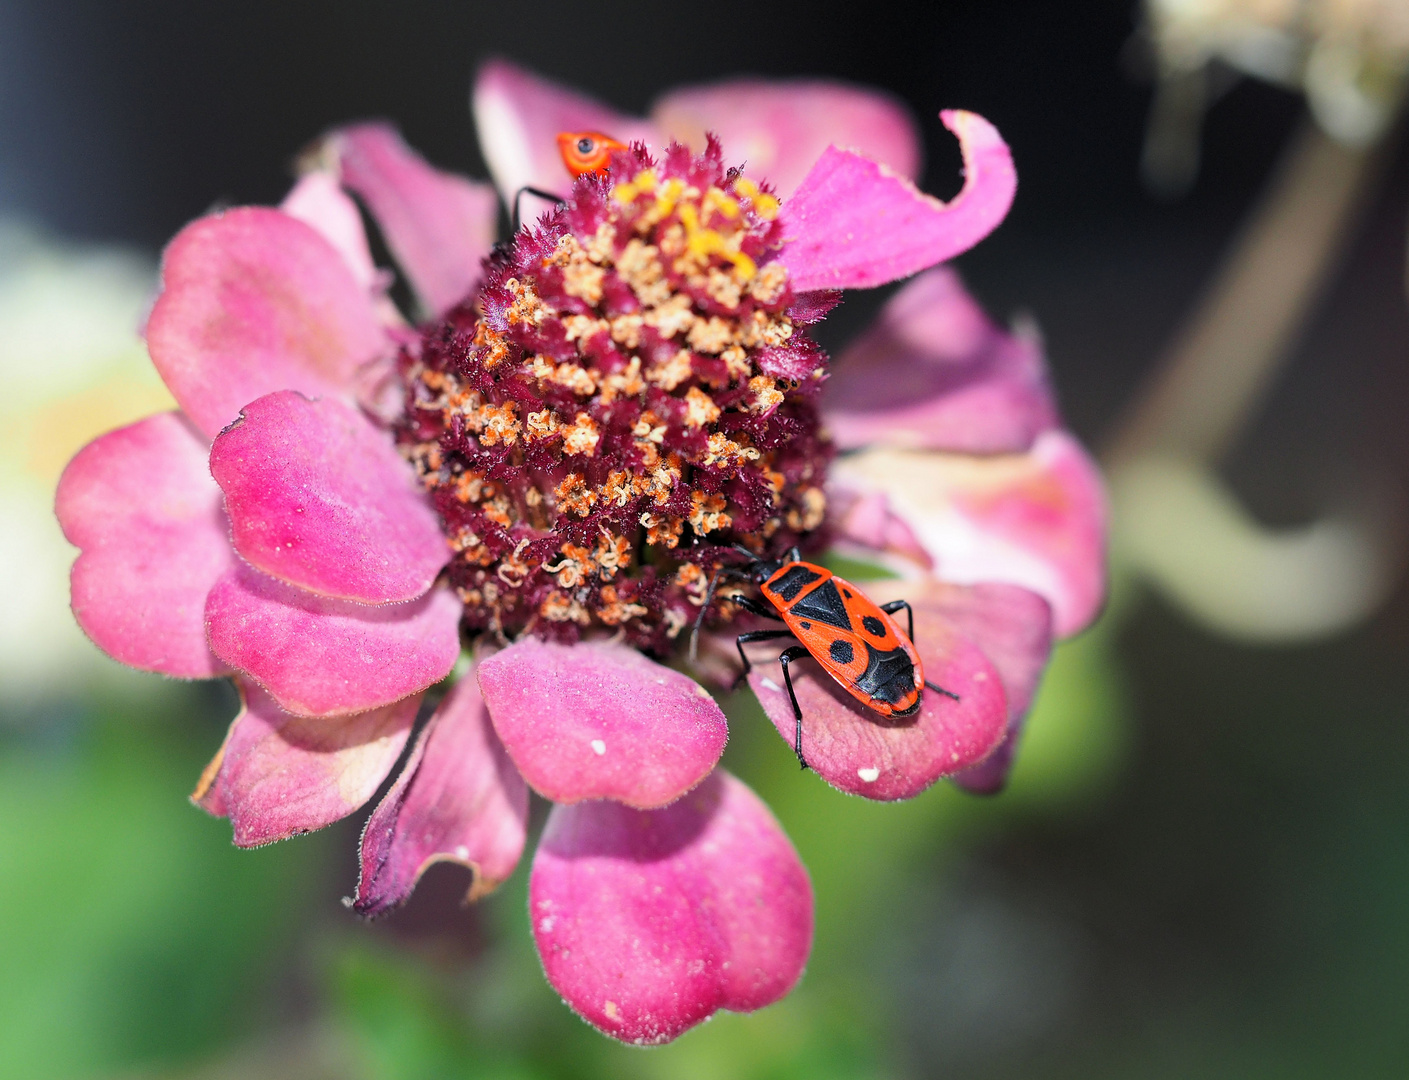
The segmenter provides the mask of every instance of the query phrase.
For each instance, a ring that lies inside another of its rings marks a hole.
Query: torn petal
[[[262,207],[243,207],[202,218],[184,228],[166,249],[162,270],[162,289],[146,326],[146,337],[152,361],[183,410],[208,438],[214,438],[248,402],[275,390],[294,389],[311,396],[344,393],[360,367],[388,348],[370,297],[337,249],[314,228],[281,211]]]
[[[773,81],[745,78],[676,90],[656,101],[651,117],[666,136],[689,143],[698,151],[703,149],[705,133],[714,133],[720,140],[728,163],[745,164],[750,177],[771,182],[785,200],[829,145],[851,149],[911,180],[918,176],[922,151],[914,123],[905,105],[877,91],[824,80]]]
[[[740,781],[719,769],[692,792],[667,808],[641,812],[606,800],[554,807],[535,858],[530,883],[530,910],[535,940],[548,980],[578,1014],[608,1035],[637,1045],[667,1042],[720,1009],[749,1012],[780,999],[797,983],[809,954],[813,928],[813,899],[809,879],[793,847],[765,805]]]
[[[712,770],[727,743],[727,721],[717,703],[700,684],[626,646],[592,641],[565,646],[527,637],[481,662],[478,671],[479,684],[501,740],[532,788],[560,804],[607,797],[641,809],[660,806],[679,798]]]
[[[473,899],[490,891],[512,874],[524,847],[528,809],[528,789],[495,733],[472,672],[453,686],[422,732],[402,772],[369,818],[360,843],[360,878],[353,907],[365,917],[379,916],[406,901],[426,867],[437,861],[454,861],[474,868]]]
[[[914,797],[939,779],[979,762],[994,750],[1005,734],[1009,708],[999,670],[975,642],[960,632],[946,617],[942,608],[922,598],[914,600],[914,645],[922,661],[925,679],[958,696],[958,701],[926,688],[919,711],[908,717],[887,718],[859,703],[810,657],[790,664],[789,672],[803,716],[802,749],[808,764],[819,776],[842,791],[884,801]],[[749,647],[750,685],[769,718],[791,747],[795,737],[795,718],[778,659],[779,646],[772,642]]]
[[[876,286],[903,278],[961,254],[989,234],[1005,218],[1016,190],[1016,176],[1008,148],[992,125],[976,114],[951,109],[940,114],[946,126],[958,136],[964,159],[965,186],[948,204],[922,192],[902,176],[859,155],[829,146],[780,212],[787,244],[778,259],[788,270],[795,291]]]
[[[433,168],[406,145],[394,128],[386,124],[361,124],[334,132],[324,143],[343,183],[365,201],[385,236],[386,242],[430,315],[438,316],[468,297],[481,275],[481,263],[493,245],[497,225],[498,205],[493,187]]]
[[[72,607],[79,625],[100,648],[124,664],[181,678],[205,678],[229,672],[207,645],[204,620],[206,596],[212,586],[234,563],[220,492],[209,474],[206,444],[180,413],[163,413],[101,436],[82,449],[67,466],[57,486],[56,514],[68,540],[81,549],[71,573]]]
[[[460,650],[458,626],[462,610],[458,597],[445,588],[434,589],[425,596],[409,603],[371,607],[320,597],[277,581],[241,563],[219,580],[208,596],[205,615],[210,648],[225,662],[248,675],[270,693],[284,710],[310,716],[330,716],[376,709],[423,690],[449,673]]]
[[[207,766],[191,799],[212,814],[230,818],[237,847],[255,847],[320,829],[354,812],[374,794],[401,754],[421,702],[418,694],[385,707],[349,716],[322,718],[289,715],[260,687],[237,679],[243,705],[215,759]]]
[[[332,398],[312,401],[291,390],[263,396],[242,409],[239,421],[218,435],[211,450],[210,470],[224,492],[234,546],[253,566],[290,584],[326,596],[369,604],[395,603],[414,599],[427,592],[450,553],[437,517],[423,493],[415,489],[414,474],[386,436],[352,408]]]
[[[1034,333],[1008,334],[994,325],[964,288],[958,275],[946,266],[923,273],[889,300],[876,322],[841,355],[826,386],[825,406],[828,429],[841,450],[876,444],[984,454],[1027,450],[1040,432],[1056,427],[1058,419],[1040,343]]]

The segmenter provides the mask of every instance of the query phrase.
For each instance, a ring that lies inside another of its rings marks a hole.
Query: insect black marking
[[[841,665],[850,664],[854,658],[854,651],[851,643],[841,640],[834,640],[829,647],[829,654],[832,660]]]
[[[867,668],[856,681],[857,688],[876,700],[893,705],[915,688],[914,666],[907,652],[901,646],[881,653],[866,642],[868,654]]]
[[[806,586],[819,579],[820,575],[800,565],[791,567],[774,582],[769,583],[769,588],[776,593],[786,602],[791,602]]]
[[[799,621],[799,627],[804,630],[809,630],[812,628],[812,624],[807,621]]]
[[[808,618],[843,629],[851,629],[850,619],[841,595],[833,580],[827,580],[794,604],[790,611],[796,616]]]
[[[886,629],[883,623],[874,616],[867,615],[862,618],[863,627],[870,633],[879,637],[884,637],[886,633]]]

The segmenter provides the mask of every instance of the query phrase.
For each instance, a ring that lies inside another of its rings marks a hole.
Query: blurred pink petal
[[[360,844],[360,876],[354,907],[361,914],[374,918],[406,901],[424,870],[435,861],[454,861],[474,868],[470,900],[489,892],[512,874],[525,843],[529,790],[497,738],[472,673],[457,681],[422,731],[401,774],[369,818]]]
[[[922,145],[906,106],[878,91],[822,80],[771,81],[755,78],[743,78],[707,85],[680,88],[657,100],[650,115],[662,133],[703,150],[706,131],[719,136],[728,164],[745,164],[749,177],[770,182],[785,200],[829,145],[850,149],[912,180],[919,175]]]
[[[909,180],[861,156],[829,147],[783,207],[780,216],[788,242],[778,259],[788,270],[795,291],[877,286],[906,277],[958,255],[988,235],[1005,218],[1016,191],[1016,175],[1008,148],[992,125],[976,114],[948,109],[940,117],[957,136],[963,153],[965,182],[959,194],[947,204],[918,190]]]
[[[978,643],[964,634],[949,618],[944,607],[925,595],[909,596],[914,610],[914,645],[921,658],[926,679],[959,696],[959,701],[925,689],[920,710],[910,717],[885,718],[861,705],[811,658],[794,662],[789,669],[803,717],[802,750],[810,768],[839,790],[878,800],[906,799],[920,793],[940,778],[977,763],[994,750],[1006,732],[1008,707],[1000,672]],[[777,656],[788,643],[767,642],[748,649],[753,668],[748,681],[763,708],[790,747],[795,739],[795,719]],[[903,612],[896,615],[902,629],[907,626]]]
[[[842,450],[875,444],[986,454],[1027,450],[1039,433],[1057,426],[1058,419],[1039,342],[1032,337],[1005,333],[992,323],[965,290],[956,272],[942,267],[918,276],[887,303],[876,323],[842,353],[827,384],[825,403],[828,429]]]
[[[204,619],[205,597],[210,588],[234,563],[219,489],[210,476],[205,442],[179,413],[163,413],[97,438],[77,454],[64,471],[57,488],[56,513],[67,539],[81,550],[71,572],[72,606],[77,621],[94,643],[123,664],[184,678],[206,678],[229,671],[207,646]]]
[[[312,227],[276,209],[243,207],[197,220],[182,230],[165,251],[161,291],[147,323],[146,336],[152,360],[184,412],[211,439],[249,402],[274,390],[293,389],[312,396],[344,393],[360,366],[388,347],[368,294],[337,250]]]
[[[468,297],[481,276],[481,262],[494,243],[499,205],[493,187],[433,168],[405,144],[394,128],[386,124],[361,124],[336,131],[326,139],[326,148],[335,160],[341,181],[365,201],[379,225],[389,247],[430,315],[438,316]]]
[[[300,178],[280,205],[282,211],[314,228],[339,252],[360,285],[370,292],[379,279],[370,251],[360,213],[354,202],[346,195],[333,177],[324,172],[312,172]]]
[[[1101,479],[1096,466],[1076,440],[1064,431],[1048,431],[1039,436],[1028,453],[985,458],[885,448],[862,451],[838,460],[833,471],[836,482],[855,492],[884,492],[892,510],[905,520],[934,562],[936,576],[955,583],[1005,582],[1022,586],[1045,597],[1052,606],[1056,635],[1065,638],[1085,628],[1099,613],[1105,599],[1107,512]]]
[[[1050,605],[1038,595],[1020,587],[994,583],[965,586],[952,585],[930,579],[925,581],[877,581],[869,588],[878,599],[906,598],[913,602],[922,597],[937,616],[980,647],[997,669],[1005,690],[1008,706],[1006,736],[1000,746],[981,763],[953,775],[953,782],[978,794],[994,793],[1004,786],[1022,727],[1050,656],[1053,638]]]
[[[519,188],[530,186],[566,197],[573,180],[562,160],[555,136],[560,132],[599,131],[627,143],[639,140],[660,148],[662,139],[654,124],[621,114],[588,97],[528,71],[500,58],[482,65],[473,90],[473,112],[481,149],[497,188],[506,201],[512,201]],[[525,201],[525,220],[533,218]],[[547,204],[535,200],[533,205],[546,208]]]
[[[907,522],[891,508],[889,498],[884,492],[876,490],[855,490],[833,483],[828,488],[828,511],[837,540],[849,541],[875,552],[898,555],[927,569],[933,564],[930,557]]]
[[[286,711],[311,716],[331,716],[379,708],[427,688],[449,673],[460,651],[458,628],[462,607],[455,594],[442,587],[411,603],[370,607],[316,596],[280,582],[241,563],[220,579],[210,591],[205,613],[210,646],[216,655],[263,686]]]
[[[239,419],[214,440],[209,469],[223,490],[235,548],[251,565],[288,583],[321,595],[369,604],[395,603],[415,599],[427,591],[451,554],[436,514],[415,483],[414,473],[386,436],[354,409],[334,399],[311,401],[294,391],[280,391],[245,405]]]
[[[478,681],[500,738],[531,788],[561,804],[608,797],[637,808],[659,807],[681,797],[711,771],[727,743],[727,722],[717,703],[701,685],[626,646],[594,641],[564,646],[526,637],[480,663]]]
[[[746,1013],[781,999],[798,981],[810,950],[813,927],[811,883],[790,842],[764,804],[742,783],[720,769],[684,798],[664,810],[638,811],[604,800],[554,808],[535,858],[530,883],[530,910],[536,943],[549,981],[575,1011],[598,1028],[623,1041],[642,1044],[667,1042],[722,1008]]]
[[[372,796],[400,757],[420,704],[419,694],[376,710],[333,719],[291,716],[257,686],[238,680],[244,705],[230,728],[223,746],[204,772],[191,799],[212,814],[230,818],[237,847],[255,847],[320,829],[354,812]]]

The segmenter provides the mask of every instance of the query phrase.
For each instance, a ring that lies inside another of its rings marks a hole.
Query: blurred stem
[[[1105,464],[1110,471],[1151,453],[1211,463],[1225,453],[1270,387],[1279,366],[1288,358],[1316,301],[1344,249],[1383,151],[1353,150],[1334,142],[1309,120],[1304,122],[1201,301],[1178,333],[1106,451]]]

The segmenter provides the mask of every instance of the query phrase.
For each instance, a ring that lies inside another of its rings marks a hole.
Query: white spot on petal
[[[539,927],[541,932],[546,934],[551,932],[555,923],[555,917],[551,916],[547,916],[540,920]]]
[[[776,692],[781,690],[780,686],[769,678],[764,677],[760,680],[760,684],[766,689]]]
[[[974,681],[981,682],[988,680],[988,673],[985,671],[979,671],[973,674]]]
[[[606,745],[604,741],[599,739],[592,740],[590,744],[593,751],[600,756],[605,754],[606,750]]]
[[[875,781],[879,776],[879,769],[875,767],[864,767],[857,770],[858,775],[862,781],[869,783]]]
[[[468,860],[470,855],[468,847],[464,845],[460,845],[456,847],[455,852],[456,857],[462,860]]]

